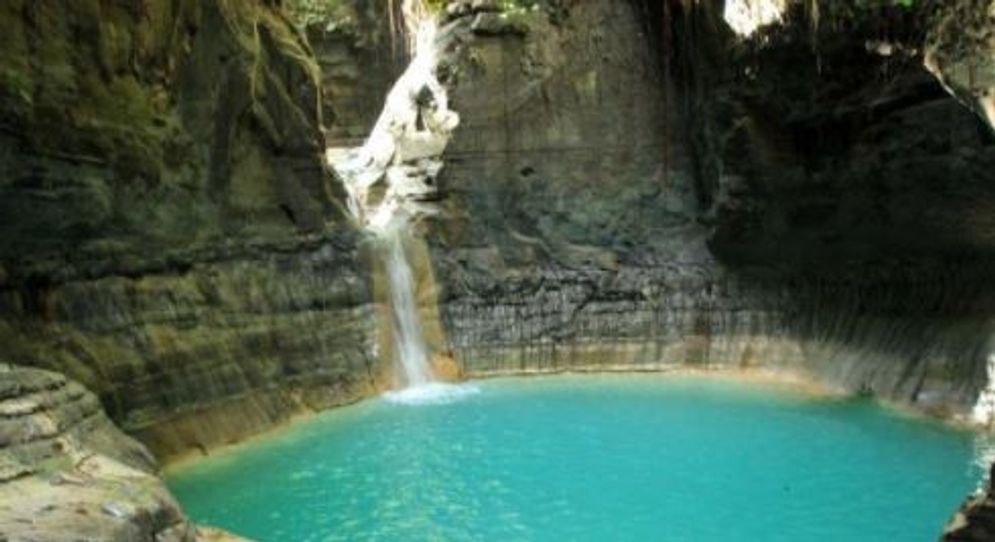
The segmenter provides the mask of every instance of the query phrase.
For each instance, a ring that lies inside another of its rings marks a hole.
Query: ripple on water
[[[896,414],[867,401],[820,398],[769,387],[703,379],[618,376],[489,381],[473,386],[453,386],[361,403],[302,422],[279,435],[173,471],[168,481],[193,519],[264,541],[335,540],[585,540],[806,541],[933,541],[964,495],[976,486],[980,472],[972,463],[975,444],[970,433]],[[398,408],[398,404],[439,405],[431,408]]]
[[[466,384],[431,383],[423,385],[385,393],[383,397],[387,402],[408,405],[432,405],[447,404],[462,400],[470,396],[478,394],[480,390],[477,386]]]

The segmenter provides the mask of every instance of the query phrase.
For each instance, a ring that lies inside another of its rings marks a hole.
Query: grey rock
[[[44,425],[52,430],[43,432],[14,430],[0,447],[0,457],[16,461],[25,466],[17,475],[0,477],[0,533],[12,540],[38,540],[53,541],[87,539],[126,542],[153,541],[164,532],[188,532],[192,535],[174,539],[192,542],[195,538],[188,522],[162,482],[155,476],[153,459],[142,445],[121,433],[102,412],[94,396],[75,383],[54,374],[34,369],[17,368],[4,374],[4,382],[17,390],[16,394],[6,394],[0,400],[8,428]],[[29,398],[45,405],[44,411],[28,413],[6,407]],[[122,495],[128,495],[129,502],[119,501]]]

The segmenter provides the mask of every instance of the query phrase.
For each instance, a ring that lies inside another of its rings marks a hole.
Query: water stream
[[[990,426],[995,422],[995,352],[988,357],[987,372],[988,382],[986,386],[981,392],[972,412],[972,417],[974,422],[981,425]]]
[[[424,386],[433,380],[428,351],[418,316],[414,276],[404,250],[404,238],[405,230],[401,228],[392,228],[383,235],[387,254],[386,268],[388,279],[394,320],[393,324],[395,348],[400,360],[406,385],[412,387]]]
[[[422,0],[405,0],[402,8],[413,56],[411,62],[389,92],[382,112],[363,146],[355,149],[329,148],[326,152],[326,159],[342,181],[349,195],[349,209],[358,224],[377,238],[383,258],[390,295],[393,337],[397,371],[396,391],[388,394],[388,398],[401,402],[444,402],[474,392],[475,388],[446,385],[437,381],[432,368],[432,359],[419,318],[416,272],[409,261],[408,252],[419,219],[437,211],[431,202],[437,191],[436,179],[443,166],[442,156],[460,117],[448,108],[448,93],[436,76],[441,48],[437,20]]]

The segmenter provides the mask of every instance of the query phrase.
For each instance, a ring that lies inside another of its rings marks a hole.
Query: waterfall
[[[972,412],[972,421],[980,425],[992,426],[995,421],[995,352],[988,357],[987,370],[988,381],[986,386],[981,392],[976,402]]]
[[[424,386],[433,380],[429,356],[417,312],[416,287],[413,273],[405,252],[404,243],[405,228],[395,227],[385,232],[382,237],[386,246],[386,270],[388,278],[393,314],[394,341],[399,363],[408,386],[413,387]]]
[[[382,251],[390,295],[396,363],[400,391],[387,394],[388,399],[408,403],[443,402],[477,391],[473,387],[446,385],[436,381],[418,310],[417,282],[404,245],[415,235],[414,228],[420,218],[437,212],[431,201],[437,192],[436,178],[443,166],[442,156],[460,117],[448,108],[448,94],[436,75],[442,46],[435,17],[422,0],[404,0],[402,10],[413,56],[408,66],[389,92],[382,112],[363,146],[353,149],[329,147],[326,151],[326,160],[342,181],[349,196],[348,207],[355,220],[367,231],[377,238]]]
[[[761,27],[781,20],[788,7],[788,2],[784,0],[727,0],[724,9],[723,18],[736,33],[742,36],[749,36]]]
[[[971,417],[971,422],[984,427],[979,430],[974,439],[974,467],[980,470],[982,477],[976,490],[977,494],[984,492],[990,482],[990,469],[995,459],[995,406],[995,353],[991,353],[987,360],[987,382],[985,387],[981,392],[972,410]]]

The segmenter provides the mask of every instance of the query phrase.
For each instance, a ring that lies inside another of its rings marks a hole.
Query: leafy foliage
[[[348,29],[354,27],[356,23],[350,0],[290,0],[287,4],[289,11],[296,22],[303,27],[322,26],[329,31],[340,29]]]

